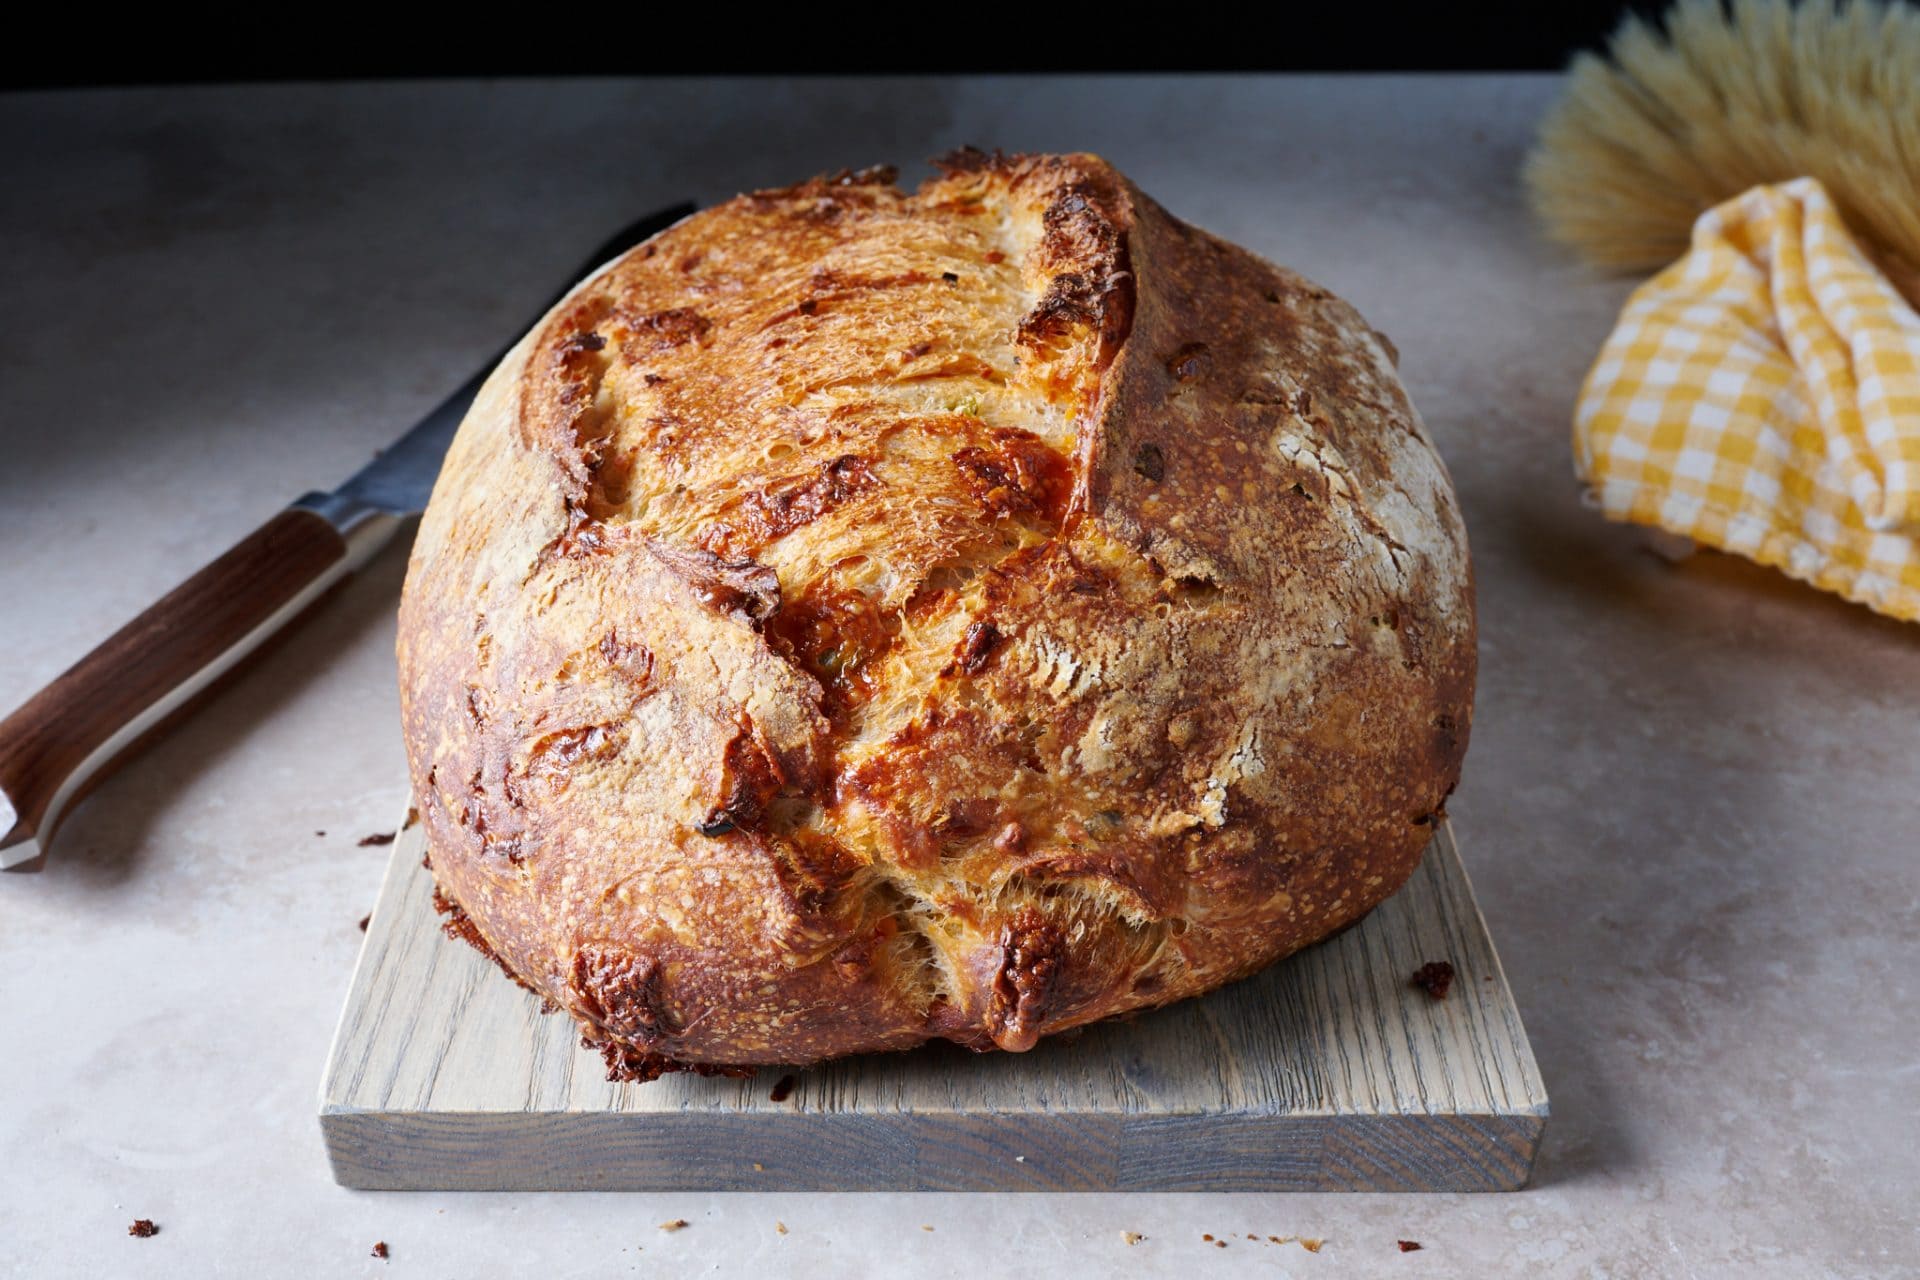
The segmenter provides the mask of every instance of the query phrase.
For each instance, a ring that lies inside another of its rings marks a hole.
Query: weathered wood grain
[[[398,839],[323,1080],[321,1121],[337,1181],[375,1189],[1042,1190],[1508,1190],[1528,1180],[1548,1105],[1524,1031],[1445,824],[1410,885],[1349,932],[1224,991],[1012,1056],[940,1048],[846,1060],[799,1073],[790,1098],[770,1101],[778,1069],[746,1081],[675,1076],[647,1085],[611,1085],[566,1018],[549,1015],[472,950],[440,935],[417,830]],[[1444,958],[1459,971],[1450,998],[1437,1002],[1408,984],[1414,968]]]

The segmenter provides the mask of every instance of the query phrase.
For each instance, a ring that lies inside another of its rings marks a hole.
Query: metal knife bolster
[[[323,519],[340,534],[347,547],[347,555],[343,562],[342,574],[358,570],[389,540],[404,518],[404,514],[381,510],[340,491],[326,492],[314,491],[303,495],[290,505],[289,509],[309,512]]]

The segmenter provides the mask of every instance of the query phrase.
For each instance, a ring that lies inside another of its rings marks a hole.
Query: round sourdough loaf
[[[419,532],[401,610],[399,656],[412,784],[449,926],[586,1029],[621,1080],[906,1047],[934,1038],[1021,1051],[1047,1033],[1216,988],[1353,923],[1406,881],[1458,776],[1468,737],[1476,648],[1467,545],[1444,468],[1394,373],[1392,346],[1328,291],[1172,217],[1096,156],[990,156],[964,151],[912,196],[875,170],[746,195],[685,220],[584,283],[505,359],[460,429]]]

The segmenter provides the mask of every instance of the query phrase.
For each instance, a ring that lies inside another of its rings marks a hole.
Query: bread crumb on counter
[[[372,1246],[371,1256],[377,1259],[386,1260],[390,1257],[389,1247],[385,1241],[378,1241]]]
[[[1401,1239],[1397,1241],[1397,1246],[1400,1252],[1405,1253],[1423,1250],[1422,1244],[1417,1241]]]
[[[396,832],[386,832],[368,834],[357,841],[357,847],[372,847],[383,846],[392,844],[396,837]]]
[[[1124,1243],[1129,1246],[1135,1245],[1147,1238],[1143,1233],[1127,1230],[1121,1231],[1121,1237]]]
[[[789,1232],[785,1222],[776,1220],[775,1227],[777,1234],[786,1236]]]
[[[1325,1242],[1321,1239],[1288,1235],[1267,1235],[1263,1237],[1256,1233],[1245,1233],[1245,1238],[1248,1242],[1275,1245],[1297,1244],[1309,1252],[1319,1253]],[[1232,1237],[1220,1238],[1211,1233],[1202,1233],[1201,1240],[1218,1248],[1227,1248]],[[1146,1237],[1130,1232],[1122,1232],[1129,1244]],[[1415,1249],[1421,1247],[1415,1242]]]
[[[150,1238],[157,1234],[160,1229],[151,1219],[142,1218],[134,1220],[128,1228],[128,1235],[137,1238]]]
[[[688,1220],[682,1218],[666,1221],[659,1224],[659,1230],[666,1232],[675,1232],[690,1226]]]

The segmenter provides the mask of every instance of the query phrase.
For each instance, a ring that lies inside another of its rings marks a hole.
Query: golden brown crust
[[[408,754],[438,882],[505,967],[577,1018],[628,1079],[683,1065],[797,1062],[945,1039],[1022,1050],[1049,1032],[1209,990],[1350,924],[1405,882],[1458,775],[1470,727],[1475,635],[1466,544],[1448,482],[1377,334],[1330,293],[1172,218],[1097,157],[993,157],[962,153],[911,197],[882,173],[847,174],[738,198],[665,232],[580,288],[504,361],[460,431],[419,534],[402,607],[400,654]]]

